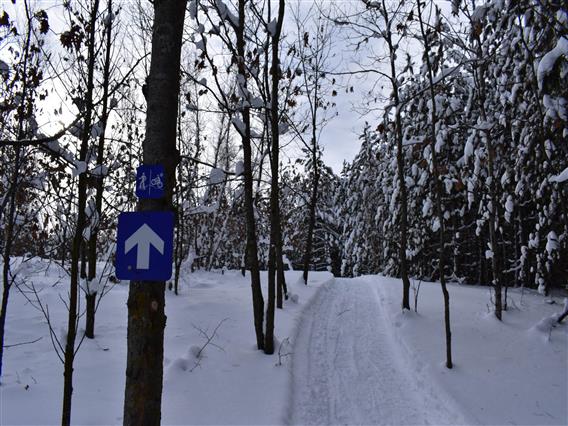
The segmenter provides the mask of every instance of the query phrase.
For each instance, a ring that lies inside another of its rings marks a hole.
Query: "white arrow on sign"
[[[143,224],[140,228],[129,237],[125,242],[125,253],[127,253],[136,246],[138,247],[137,256],[136,269],[141,270],[145,270],[149,269],[150,253],[150,245],[154,246],[161,254],[164,254],[164,240],[161,239],[159,235],[154,232],[147,224]]]

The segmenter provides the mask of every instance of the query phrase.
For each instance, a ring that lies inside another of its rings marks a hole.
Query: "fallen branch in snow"
[[[278,362],[275,366],[283,366],[282,359],[293,354],[294,353],[290,352],[282,353],[282,349],[286,343],[287,346],[289,343],[289,338],[287,337],[280,343],[278,351]],[[344,311],[345,312],[349,310]]]
[[[224,352],[223,348],[212,342],[215,337],[217,332],[223,323],[230,318],[225,318],[220,321],[213,331],[211,335],[208,334],[208,332],[192,324],[192,327],[198,331],[206,340],[206,341],[194,354],[196,361],[195,365],[188,371],[193,372],[198,366],[200,366],[200,362],[202,358],[202,354],[206,347],[209,345],[213,346],[220,350]]]
[[[417,306],[419,293],[420,289],[421,281],[420,279],[417,286],[416,284],[416,281],[414,279],[412,283],[412,287],[414,294],[414,310],[417,314]]]
[[[557,323],[561,323],[568,315],[568,298],[565,298],[564,301],[564,307],[563,311],[559,316],[557,320]]]
[[[39,292],[32,281],[30,285],[24,282],[20,283],[15,282],[16,287],[20,293],[31,305],[42,313],[47,323],[50,335],[51,342],[57,356],[63,364],[64,360],[63,357],[64,349],[57,335],[52,324],[48,306],[43,304],[39,296]],[[35,301],[30,298],[22,288],[22,287],[26,286],[35,297]]]
[[[43,337],[43,336],[32,341],[16,343],[17,344],[6,345],[2,346],[5,348],[9,348],[19,346],[36,343],[36,342],[40,341]]]

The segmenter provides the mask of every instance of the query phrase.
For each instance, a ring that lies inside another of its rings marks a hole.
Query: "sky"
[[[323,159],[325,163],[333,169],[335,173],[340,173],[343,165],[344,161],[351,162],[359,151],[361,144],[359,140],[359,136],[362,132],[366,121],[372,121],[373,117],[368,116],[364,117],[358,112],[354,110],[361,98],[365,96],[364,83],[360,82],[354,82],[354,93],[340,93],[337,100],[337,111],[338,115],[332,119],[322,131],[320,143],[323,149]]]
[[[353,93],[346,93],[345,89],[337,88],[338,96],[331,99],[337,105],[334,111],[337,115],[330,120],[322,131],[320,145],[323,151],[323,161],[337,173],[341,172],[344,161],[351,162],[360,148],[359,136],[362,131],[366,121],[373,123],[380,117],[378,111],[371,115],[363,116],[355,110],[368,95],[371,86],[376,80],[368,78],[359,80],[354,78],[342,81],[353,87]],[[349,48],[344,40],[344,32],[338,31],[334,40],[337,51],[337,63],[332,65],[338,72],[356,69],[353,57],[354,51]],[[285,26],[292,37],[295,25],[292,19],[292,9],[294,5],[294,1],[288,1],[287,5]],[[39,0],[36,4],[49,8],[60,2],[52,0]],[[446,0],[438,0],[437,2],[445,12],[449,12],[450,2]],[[327,4],[344,6],[359,3],[355,2],[334,1]],[[311,1],[300,1],[300,8],[306,8],[312,5]],[[287,156],[293,159],[299,150],[292,148]],[[52,27],[59,27],[62,23],[55,19],[50,19]],[[8,10],[18,16],[18,9],[16,4],[16,10],[8,3]]]
[[[362,116],[359,108],[362,100],[367,99],[369,90],[376,80],[367,76],[363,79],[351,79],[348,86],[353,86],[353,93],[347,93],[339,91],[339,96],[333,100],[337,103],[337,116],[326,126],[321,135],[321,145],[323,149],[323,158],[325,163],[333,169],[335,173],[340,173],[344,161],[350,162],[354,159],[360,148],[359,136],[362,132],[366,121],[372,124],[379,119],[379,112]],[[358,68],[353,62],[353,50],[348,47],[345,42],[338,39],[338,48],[341,52],[340,59],[338,63],[338,71],[354,70]],[[451,13],[451,0],[435,0],[436,4],[440,7],[444,16],[449,17]],[[421,53],[416,46],[410,48],[410,52],[414,57],[416,63],[420,62]],[[341,1],[333,1],[333,3],[350,3]],[[310,4],[309,0],[301,3]]]

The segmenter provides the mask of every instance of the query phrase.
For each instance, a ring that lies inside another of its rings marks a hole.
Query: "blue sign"
[[[151,198],[152,199],[162,198],[164,195],[164,167],[161,165],[140,165],[137,169],[136,191],[136,195],[138,198],[145,199]]]
[[[173,212],[149,211],[147,212],[126,212],[119,215],[118,223],[116,257],[116,278],[125,280],[164,281],[170,279],[172,272],[173,244],[174,216]]]

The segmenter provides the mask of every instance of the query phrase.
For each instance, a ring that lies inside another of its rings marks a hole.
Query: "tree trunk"
[[[138,211],[171,211],[176,176],[175,172],[179,159],[179,153],[176,149],[176,135],[179,91],[180,57],[186,1],[174,0],[154,0],[154,20],[150,71],[147,81],[148,89],[146,127],[146,136],[143,146],[143,165],[163,164],[165,173],[164,199],[143,199],[139,201]],[[165,307],[165,282],[132,281],[129,289],[128,308],[127,360],[123,424],[128,425],[159,425],[161,418],[161,403],[163,380],[163,349],[164,329],[166,324]]]
[[[176,224],[175,233],[174,258],[174,294],[177,295],[179,294],[179,281],[181,269],[181,266],[183,262],[183,239],[184,225],[182,215],[182,209],[179,207],[183,204],[180,201],[180,196],[178,193],[177,210],[175,220]],[[180,173],[180,179],[182,178],[181,171]]]
[[[284,265],[283,258],[283,250],[282,248],[283,244],[281,222],[281,218],[279,213],[277,227],[278,227],[277,232],[276,257],[277,265],[277,308],[282,309],[283,307],[283,298],[288,301],[288,296],[287,287],[285,279]]]
[[[430,60],[430,49],[428,36],[426,33],[422,16],[421,0],[417,1],[418,9],[418,16],[424,47],[424,56],[428,70],[429,88],[431,99],[430,145],[432,154],[432,164],[434,172],[436,203],[436,212],[439,223],[439,246],[438,266],[444,302],[445,336],[446,342],[446,367],[450,369],[453,367],[451,344],[450,312],[449,295],[446,284],[445,271],[445,229],[442,200],[443,194],[442,183],[440,177],[440,171],[436,149],[436,108],[434,86],[434,79],[432,67]]]
[[[67,235],[69,225],[66,221],[63,227],[63,234],[61,240],[61,245],[62,250],[61,261],[61,268],[65,270],[65,265],[67,260],[68,250],[68,233]],[[70,194],[70,200],[67,208],[65,213],[65,217],[69,218],[71,215],[71,206],[73,203],[73,195],[74,179],[71,179],[70,188],[71,193]]]
[[[62,425],[69,425],[71,422],[71,412],[73,367],[75,352],[75,340],[77,332],[77,307],[79,284],[79,269],[81,260],[83,241],[83,233],[86,223],[86,216],[85,211],[87,196],[87,177],[85,173],[79,175],[78,189],[78,207],[76,227],[72,242],[71,259],[71,268],[69,301],[68,324],[64,358],[64,384],[62,418]],[[79,159],[83,162],[86,158],[90,130],[90,120],[87,116],[85,120],[86,125],[85,128],[89,130],[84,132],[81,145],[80,155]],[[89,88],[86,96],[89,97]]]
[[[64,385],[63,396],[62,425],[71,425],[71,407],[73,387],[72,388],[73,372],[73,367],[75,352],[75,342],[77,326],[77,308],[79,276],[80,249],[85,220],[86,192],[86,177],[84,173],[79,176],[78,193],[78,215],[75,233],[72,244],[71,259],[71,270],[67,335],[64,356]]]
[[[175,189],[174,193],[176,209],[175,219],[173,260],[174,266],[174,275],[173,286],[175,295],[179,295],[179,285],[180,271],[183,260],[183,236],[184,230],[183,207],[183,195],[180,187]],[[181,153],[181,134],[182,130],[181,126],[180,103],[178,98],[177,136],[177,139],[179,143],[178,149]],[[183,181],[183,177],[182,166],[177,169],[179,183]]]
[[[80,246],[80,278],[85,280],[87,277],[87,252],[88,248],[86,242],[82,239]],[[88,220],[87,216],[86,218],[85,216],[86,221]],[[86,222],[85,225],[86,227]]]
[[[495,183],[493,146],[490,140],[490,136],[489,134],[487,139],[488,155],[489,176],[491,180],[490,185],[490,198],[489,221],[489,228],[491,248],[492,255],[491,259],[495,300],[495,315],[500,321],[502,318],[502,286],[499,269],[498,252],[498,245],[496,231],[496,223],[497,217],[496,212],[497,208],[496,203],[496,192]]]
[[[7,286],[5,282],[3,288],[2,301],[0,315],[0,384],[1,386],[3,358],[3,354],[5,331],[5,325],[7,314],[7,309],[9,296],[9,292],[11,287],[11,282]]]
[[[251,129],[250,116],[250,107],[244,107],[242,113],[245,130],[242,135],[244,176],[244,195],[246,226],[246,258],[251,274],[251,284],[253,304],[254,322],[258,350],[264,349],[264,301],[261,286],[258,256],[258,250],[254,212],[253,176],[252,163]],[[237,61],[239,74],[243,76],[247,76],[247,69],[245,63],[245,10],[246,0],[239,0],[238,6],[239,14],[239,25],[235,28],[237,45]],[[243,84],[246,85],[246,78]]]
[[[78,198],[76,227],[72,243],[71,260],[71,270],[69,299],[68,326],[64,357],[64,385],[63,396],[62,425],[71,425],[71,413],[73,370],[73,366],[75,354],[75,342],[77,331],[77,323],[78,317],[77,308],[79,285],[79,262],[83,270],[84,258],[86,248],[83,233],[86,224],[87,178],[87,173],[80,173],[78,180],[77,194]],[[82,134],[79,161],[86,161],[92,124],[92,111],[93,107],[92,98],[95,62],[95,30],[99,4],[99,0],[94,0],[90,16],[90,29],[88,46],[87,83],[85,98],[84,125]]]
[[[85,297],[86,299],[86,315],[85,336],[88,338],[94,338],[95,318],[96,304],[97,292],[91,294],[87,293]]]
[[[273,241],[271,241],[268,260],[268,293],[266,317],[266,328],[264,346],[264,352],[269,355],[274,353],[274,331],[275,309],[275,296],[276,288],[275,275],[276,253]]]
[[[312,161],[314,169],[314,178],[310,200],[310,204],[308,220],[308,230],[304,257],[303,274],[304,285],[307,285],[308,281],[308,273],[311,261],[313,244],[313,237],[316,220],[316,212],[319,181],[319,174],[317,153],[317,149],[315,114],[312,124]],[[315,109],[318,106],[314,106]]]
[[[102,207],[104,184],[104,177],[102,173],[102,166],[104,162],[104,155],[105,135],[108,116],[108,91],[110,71],[110,63],[111,57],[110,53],[112,38],[112,20],[108,19],[106,31],[106,50],[104,67],[103,72],[103,91],[101,120],[102,128],[97,148],[97,165],[101,166],[100,175],[96,177],[95,190],[95,200],[96,222],[92,228],[90,238],[88,244],[88,269],[86,295],[86,327],[85,334],[87,338],[94,338],[94,331],[96,307],[96,300],[97,292],[92,289],[93,282],[96,276],[97,246],[98,235],[102,218]],[[112,0],[108,0],[108,15],[112,17]]]
[[[7,218],[7,224],[5,234],[5,245],[2,258],[3,262],[2,278],[3,284],[3,292],[2,303],[0,313],[0,383],[2,376],[3,355],[5,332],[5,325],[7,314],[7,310],[10,290],[12,285],[12,278],[10,275],[10,259],[12,247],[15,221],[15,212],[16,208],[15,204],[18,187],[19,174],[20,170],[20,147],[15,147],[15,157],[14,168],[11,179],[11,185],[9,197],[9,207]]]
[[[272,56],[271,75],[272,79],[271,96],[271,109],[270,113],[271,133],[270,161],[271,169],[270,214],[270,243],[268,265],[268,294],[266,324],[265,345],[264,349],[266,354],[274,354],[274,328],[276,285],[275,267],[282,263],[281,254],[281,250],[276,249],[280,243],[280,217],[279,194],[279,102],[278,92],[280,78],[279,55],[279,45],[284,15],[285,7],[284,0],[280,0],[276,29],[271,41],[272,45]],[[275,261],[278,255],[280,255],[280,262]],[[280,306],[282,302],[280,295]],[[282,284],[280,281],[280,288]]]
[[[396,139],[397,151],[397,172],[399,188],[400,212],[399,218],[400,234],[399,248],[400,266],[400,272],[403,283],[403,288],[402,309],[410,310],[410,283],[408,275],[408,266],[406,257],[407,243],[407,230],[408,226],[407,211],[407,190],[404,175],[404,164],[403,137],[400,110],[399,88],[396,71],[396,48],[393,44],[390,25],[387,14],[387,9],[384,0],[383,1],[382,9],[383,9],[385,21],[389,22],[388,28],[385,33],[385,37],[389,50],[390,69],[393,98],[395,110]]]
[[[495,298],[495,315],[500,321],[502,318],[502,286],[499,267],[500,263],[498,256],[499,251],[496,232],[497,216],[496,178],[494,168],[494,150],[490,132],[486,130],[488,173],[490,182],[489,189],[489,233],[492,255],[491,260],[494,292]],[[476,74],[475,83],[477,89],[479,93],[478,99],[482,121],[487,122],[487,114],[485,108],[486,92],[485,88],[484,61],[484,55],[481,47],[482,43],[479,33],[475,35],[477,61],[479,61],[475,69]]]

